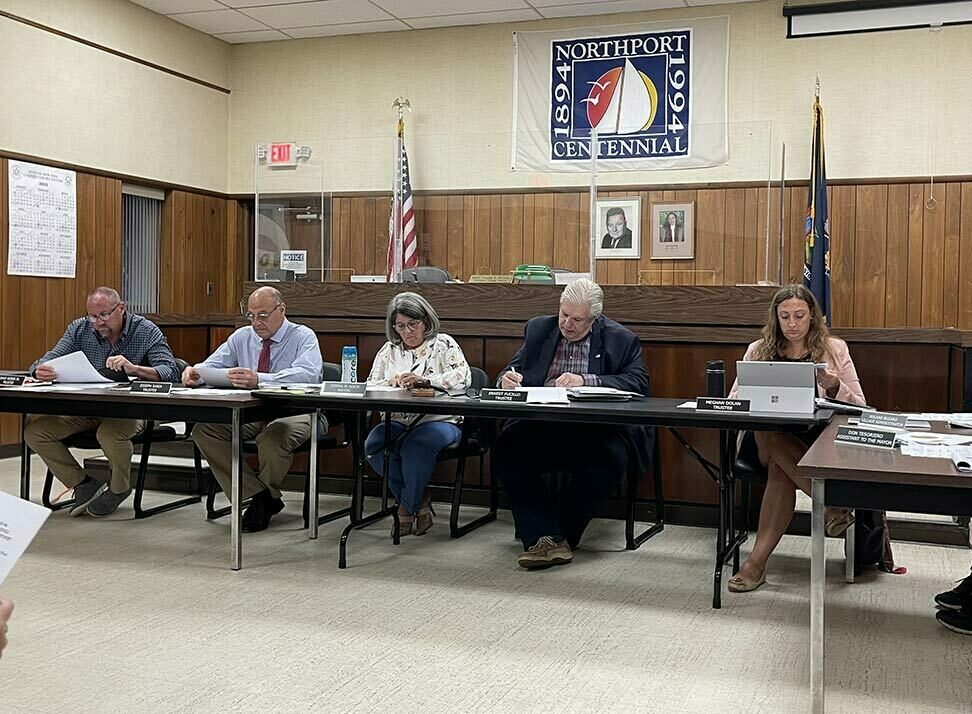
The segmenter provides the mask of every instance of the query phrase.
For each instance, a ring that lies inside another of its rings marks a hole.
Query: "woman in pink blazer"
[[[782,287],[773,298],[761,339],[749,345],[744,357],[748,361],[805,361],[827,364],[826,368],[817,371],[818,392],[821,397],[827,397],[862,405],[866,404],[857,373],[845,342],[831,335],[812,292],[799,284]],[[752,552],[735,576],[729,580],[728,589],[732,592],[751,592],[765,582],[767,561],[783,535],[793,515],[797,487],[810,496],[810,481],[797,475],[797,464],[818,433],[798,434],[754,432],[760,463],[767,467],[768,479],[761,506],[758,530]],[[827,509],[827,529],[829,535],[840,535],[850,524],[848,511],[841,509]],[[730,396],[736,396],[738,386],[734,383]]]

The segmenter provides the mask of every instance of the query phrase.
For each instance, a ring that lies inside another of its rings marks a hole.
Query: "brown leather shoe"
[[[519,555],[518,560],[519,566],[528,569],[537,569],[566,564],[572,562],[572,552],[566,540],[555,541],[551,536],[543,536],[533,545]]]

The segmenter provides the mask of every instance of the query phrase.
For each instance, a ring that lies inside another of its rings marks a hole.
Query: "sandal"
[[[754,591],[766,582],[765,568],[763,572],[758,580],[752,580],[738,573],[728,581],[728,591],[735,593],[745,593]]]
[[[829,537],[841,537],[854,522],[854,517],[850,510],[845,508],[827,508],[825,512],[825,534]]]
[[[415,535],[423,535],[432,527],[433,521],[431,516],[435,513],[431,503],[431,493],[430,489],[426,489],[423,495],[422,503],[420,508],[415,515]]]
[[[415,515],[405,512],[403,508],[399,507],[398,514],[398,535],[400,538],[414,533]],[[391,529],[391,536],[395,538],[395,524],[394,520]]]

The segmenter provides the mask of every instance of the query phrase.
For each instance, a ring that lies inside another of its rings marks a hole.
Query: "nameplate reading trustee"
[[[486,389],[481,389],[480,396],[481,401],[512,402],[526,402],[528,395],[527,391],[521,390]]]
[[[731,412],[750,412],[750,400],[733,399],[725,398],[698,397],[696,403],[696,410]]]

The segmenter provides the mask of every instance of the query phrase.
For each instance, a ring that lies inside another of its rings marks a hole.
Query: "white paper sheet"
[[[522,387],[518,389],[527,391],[527,403],[560,404],[569,404],[566,388],[558,387]]]
[[[76,271],[77,240],[76,173],[70,170],[11,160],[8,167],[9,246],[7,264],[7,274],[67,278],[74,278]]]
[[[972,446],[913,444],[901,443],[901,453],[905,455],[919,457],[972,460]]]
[[[228,368],[218,368],[198,366],[196,369],[204,383],[209,386],[216,387],[226,387],[228,388],[233,386],[228,377]]]
[[[687,409],[688,408],[696,408],[697,402],[693,400],[691,401],[687,401],[680,404],[675,408]]]
[[[925,445],[935,445],[956,446],[972,443],[972,436],[956,434],[936,433],[919,433],[908,432],[899,434],[897,438],[899,442],[905,443]]]
[[[63,383],[113,383],[110,379],[103,376],[96,370],[81,351],[77,351],[54,359],[44,363],[54,369],[57,375],[57,381]]]
[[[367,388],[367,392],[401,392],[406,390],[402,387],[397,387],[385,385],[374,385],[376,386],[369,385]]]
[[[253,391],[249,389],[225,388],[217,388],[213,389],[207,388],[197,388],[181,394],[181,396],[189,396],[205,398],[214,398],[242,394],[249,394]]]
[[[50,510],[0,490],[0,583],[1,585],[50,514]]]

